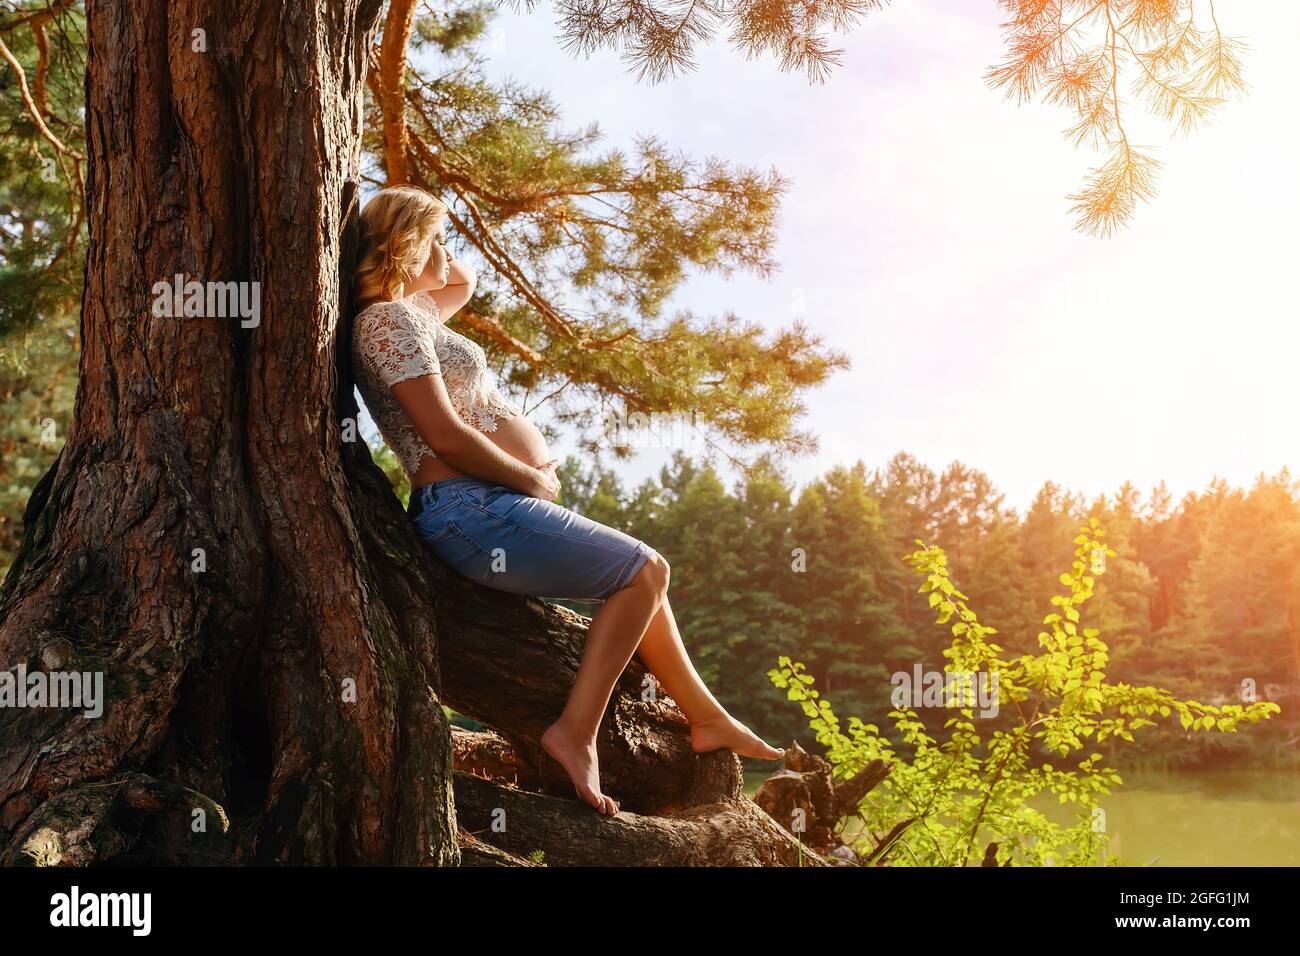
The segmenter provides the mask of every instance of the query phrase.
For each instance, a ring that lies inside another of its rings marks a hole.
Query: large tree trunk
[[[344,282],[359,171],[360,90],[381,0],[236,0],[215,7],[199,0],[88,1],[89,248],[82,308],[80,386],[66,446],[29,501],[24,543],[0,594],[0,668],[104,674],[103,716],[57,708],[0,708],[0,863],[85,864],[106,861],[456,864],[519,863],[524,857],[473,835],[480,815],[508,800],[515,833],[559,862],[590,861],[592,847],[603,847],[606,862],[814,862],[739,791],[739,761],[731,754],[693,755],[682,714],[669,702],[645,703],[635,665],[612,699],[600,742],[604,785],[631,811],[613,825],[577,800],[562,772],[537,747],[539,733],[561,708],[577,667],[585,628],[577,614],[476,586],[441,567],[424,549],[362,441],[342,439],[357,411],[352,397]],[[452,801],[452,742],[440,701],[496,727],[535,794],[468,781],[463,829]],[[155,284],[180,273],[189,281],[260,283],[260,319],[155,316]]]
[[[8,858],[20,859],[32,838],[89,862],[143,841],[161,858],[184,860],[449,863],[457,861],[448,728],[434,691],[439,686],[434,621],[419,595],[431,586],[394,498],[360,447],[345,448],[336,414],[341,240],[358,168],[363,70],[380,0],[305,0],[283,4],[154,0],[91,3],[88,14],[89,248],[83,302],[81,376],[73,423],[60,459],[28,504],[28,536],[0,599],[0,655],[7,667],[103,672],[108,702],[99,720],[71,710],[8,710],[3,716],[0,821]],[[172,318],[153,315],[154,285],[179,273],[194,281],[260,282],[260,324],[246,329],[238,318]],[[185,788],[225,807],[232,827],[208,812],[206,833],[194,833],[190,814],[158,813],[184,800]]]

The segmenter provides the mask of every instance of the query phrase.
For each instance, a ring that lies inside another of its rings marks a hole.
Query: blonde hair
[[[447,218],[448,207],[428,192],[416,186],[402,185],[381,189],[366,205],[360,214],[361,244],[353,285],[353,301],[359,302],[369,299],[396,299],[402,284],[419,275],[429,257],[433,239]]]

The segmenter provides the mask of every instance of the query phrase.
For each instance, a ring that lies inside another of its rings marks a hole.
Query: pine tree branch
[[[383,152],[389,186],[404,184],[408,180],[407,168],[408,136],[405,112],[405,79],[408,47],[414,19],[416,0],[391,0],[385,21],[379,51],[376,82],[372,83],[382,119]]]
[[[463,309],[457,313],[456,317],[470,327],[487,336],[503,348],[522,359],[535,369],[545,364],[544,357],[534,349],[510,335],[496,319],[476,312]]]
[[[46,124],[41,111],[33,99],[27,83],[26,74],[21,64],[0,37],[0,59],[4,59],[16,75],[20,96],[40,133],[59,154],[67,156],[79,162],[85,161],[87,157],[64,145]]]
[[[454,182],[447,182],[447,186],[457,195],[469,212],[476,228],[472,231],[466,228],[466,223],[452,210],[449,215],[455,225],[527,302],[537,310],[549,328],[566,340],[580,342],[584,337],[571,321],[558,312],[536,288],[497,240],[466,189]],[[415,152],[435,174],[441,165],[432,149],[416,133],[411,132],[408,139]]]

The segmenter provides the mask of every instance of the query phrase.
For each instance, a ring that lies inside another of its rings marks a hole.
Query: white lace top
[[[353,325],[352,360],[355,380],[364,402],[381,433],[411,478],[418,472],[423,457],[437,457],[423,440],[390,390],[392,385],[427,374],[441,374],[451,404],[464,423],[485,432],[495,431],[498,419],[522,414],[518,407],[505,398],[488,375],[484,350],[475,342],[443,325],[433,298],[424,292],[400,300],[373,303],[357,315]]]

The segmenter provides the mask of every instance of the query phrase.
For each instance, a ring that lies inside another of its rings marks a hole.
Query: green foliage
[[[22,515],[33,486],[56,459],[70,426],[77,381],[78,347],[76,321],[82,281],[85,228],[81,214],[81,183],[85,168],[54,149],[40,131],[22,98],[17,75],[9,65],[0,63],[0,580],[6,575],[22,537]],[[78,154],[85,151],[81,109],[84,98],[84,15],[78,6],[42,26],[47,55],[42,62],[35,30],[25,27],[5,32],[5,42],[24,70],[31,95],[42,103],[44,123],[68,150]],[[43,0],[7,8],[5,18],[47,7]]]
[[[1117,557],[1094,516],[1075,538],[1074,562],[1058,579],[1060,588],[1038,634],[1039,652],[1009,656],[991,638],[998,631],[980,623],[965,594],[954,585],[943,549],[922,544],[906,559],[924,580],[919,591],[953,639],[944,651],[946,672],[995,675],[999,706],[1015,712],[1010,725],[979,729],[973,709],[960,706],[944,721],[942,739],[932,735],[917,710],[900,705],[889,714],[911,757],[901,757],[876,725],[851,717],[846,730],[801,664],[784,655],[768,678],[802,709],[839,778],[851,777],[875,759],[886,763],[890,775],[861,802],[858,850],[873,861],[905,865],[963,865],[982,856],[981,836],[996,843],[998,864],[1078,866],[1117,862],[1108,852],[1099,800],[1123,780],[1090,745],[1113,737],[1132,743],[1134,731],[1175,717],[1183,730],[1235,732],[1242,721],[1256,723],[1281,709],[1270,701],[1218,706],[1177,698],[1166,690],[1107,681],[1109,650],[1096,627],[1085,627],[1079,608],[1093,598],[1108,557]],[[1079,810],[1074,825],[1057,825],[1028,803],[1039,794],[1052,794]]]
[[[56,151],[39,130],[21,96],[17,77],[9,66],[0,62],[0,341],[25,331],[40,329],[42,321],[70,311],[80,296],[83,267],[81,248],[86,232],[81,211],[81,184],[86,168]],[[6,32],[4,40],[23,67],[29,88],[44,103],[43,119],[50,130],[70,152],[85,154],[84,127],[81,112],[84,99],[84,14],[76,7],[44,25],[48,64],[42,72],[35,34],[26,28]],[[47,7],[44,0],[19,5],[19,13]],[[39,75],[43,95],[35,92]],[[47,325],[44,335],[58,334]],[[14,15],[6,9],[6,20]]]
[[[404,468],[394,452],[377,435],[370,440],[372,459],[386,474],[396,494],[404,509],[409,505],[411,487]]]
[[[77,349],[70,325],[65,320],[60,330],[46,336],[43,330],[11,334],[10,340],[28,345],[17,350],[0,349],[0,581],[5,576],[22,539],[22,515],[34,485],[56,460],[69,428],[77,383]]]

